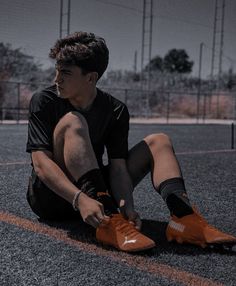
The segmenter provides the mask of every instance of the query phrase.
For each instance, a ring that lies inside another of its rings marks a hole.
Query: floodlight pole
[[[63,11],[65,10],[64,6],[64,0],[60,0],[60,29],[59,34],[60,40],[63,36],[63,32],[67,32],[66,33],[65,35],[69,35],[70,31],[70,23],[71,5],[71,0],[67,0],[67,11]],[[66,19],[64,18],[67,17]]]
[[[199,68],[198,79],[198,85],[197,102],[197,123],[199,123],[199,119],[200,107],[200,103],[201,87],[201,78],[202,62],[202,55],[203,47],[204,43],[202,41],[200,44],[199,64]]]
[[[223,0],[222,5],[221,23],[220,41],[220,46],[219,63],[218,81],[218,89],[222,88],[221,87],[222,75],[222,58],[223,54],[224,36],[224,24],[225,6],[225,0]],[[219,92],[218,90],[217,97],[217,117],[218,119],[220,115],[219,102]]]
[[[153,18],[153,0],[143,0],[143,7],[142,28],[142,39],[141,60],[141,67],[140,78],[141,88],[145,98],[144,102],[140,102],[141,106],[145,106],[146,110],[146,116],[150,115],[150,106],[149,102],[150,90],[150,66],[152,47],[152,40]],[[145,66],[147,66],[147,72],[143,70],[145,70]]]

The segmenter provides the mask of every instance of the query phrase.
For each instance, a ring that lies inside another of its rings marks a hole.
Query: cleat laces
[[[115,224],[117,230],[121,232],[121,233],[129,236],[132,237],[136,236],[138,232],[135,228],[134,226],[124,219],[117,219],[119,220],[114,220],[114,224]]]

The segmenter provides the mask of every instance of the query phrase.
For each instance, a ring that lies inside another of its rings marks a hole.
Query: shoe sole
[[[97,240],[101,245],[105,246],[109,246],[121,251],[126,252],[139,252],[148,250],[155,247],[157,245],[153,244],[155,245],[151,245],[141,249],[137,249],[127,250],[122,249],[117,246],[117,247],[111,244],[105,243],[104,242],[97,239]]]
[[[236,246],[236,241],[222,241],[211,243],[202,242],[194,241],[184,241],[182,238],[178,237],[174,237],[168,236],[170,237],[167,237],[168,242],[176,241],[179,244],[193,244],[199,246],[203,248],[209,247],[210,248],[215,248],[224,249],[233,250],[234,246]]]
[[[125,252],[139,252],[148,250],[153,248],[157,245],[153,245],[149,246],[145,248],[140,249],[126,250],[118,249]]]

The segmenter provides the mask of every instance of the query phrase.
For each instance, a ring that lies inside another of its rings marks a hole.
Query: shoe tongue
[[[124,218],[121,214],[112,214],[111,217],[116,220],[122,220],[123,222]]]

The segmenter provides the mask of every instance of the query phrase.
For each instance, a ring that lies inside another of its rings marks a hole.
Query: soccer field
[[[31,169],[29,156],[25,151],[25,146],[27,135],[27,125],[0,125],[0,231],[1,235],[0,244],[1,253],[0,258],[0,286],[27,285],[31,286],[38,285],[58,285],[62,286],[94,285],[98,286],[127,285],[156,285],[166,286],[173,285],[232,285],[236,285],[236,254],[233,250],[205,249],[189,245],[182,245],[166,242],[165,231],[169,217],[168,210],[161,198],[153,189],[149,175],[137,186],[134,196],[136,208],[143,220],[143,227],[142,231],[156,242],[156,247],[146,252],[135,254],[123,253],[109,247],[103,247],[94,240],[94,230],[81,222],[72,221],[68,222],[53,222],[39,221],[31,211],[26,201],[27,180]],[[168,134],[171,138],[180,163],[190,199],[209,222],[222,230],[236,236],[236,178],[235,174],[236,166],[236,150],[231,150],[231,125],[183,125],[131,124],[129,144],[130,148],[148,134],[162,132]]]

